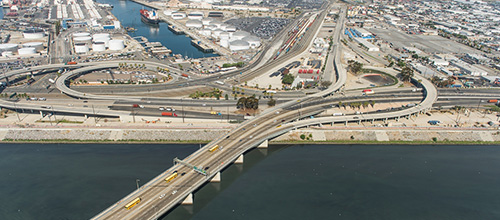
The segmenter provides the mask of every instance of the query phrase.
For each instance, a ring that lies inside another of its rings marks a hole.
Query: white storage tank
[[[176,13],[172,13],[171,17],[175,20],[177,20],[186,18],[186,14],[182,12],[174,12]]]
[[[204,15],[203,12],[197,11],[193,12],[192,12],[188,14],[188,19],[193,20],[202,20]]]
[[[18,49],[18,54],[21,55],[32,55],[36,54],[36,49],[33,47],[29,47],[27,48],[22,48]]]
[[[86,32],[76,32],[78,33],[73,33],[73,37],[85,37],[90,36],[90,33]]]
[[[228,25],[223,23],[220,25],[220,29],[224,30],[225,31],[226,30]]]
[[[206,28],[202,30],[199,32],[203,35],[208,37],[209,36],[210,36],[212,31],[210,29]]]
[[[76,53],[87,53],[89,50],[88,46],[86,45],[88,44],[82,43],[75,43],[74,48]]]
[[[12,57],[13,55],[12,51],[4,51],[0,54],[4,57]]]
[[[229,39],[221,39],[220,41],[220,45],[223,47],[228,48],[229,46]]]
[[[97,33],[92,35],[93,39],[100,38],[110,38],[110,34],[108,33]]]
[[[100,38],[95,38],[94,37],[93,42],[104,42],[106,47],[109,47],[109,43],[110,39],[109,37],[98,37]]]
[[[202,24],[205,25],[205,26],[211,24],[209,23],[213,21],[213,19],[211,18],[206,18],[202,19]]]
[[[229,26],[226,26],[226,31],[231,32],[235,32],[236,31],[236,27],[231,25],[227,25]]]
[[[260,38],[259,38],[255,36],[248,36],[241,39],[249,43],[250,48],[255,48],[260,46],[261,44]]]
[[[8,51],[15,52],[16,52],[18,48],[18,44],[14,44],[8,43],[6,44],[0,44],[0,52]]]
[[[221,32],[219,36],[220,39],[223,40],[221,39],[225,39],[229,40],[230,36],[228,32]]]
[[[25,43],[21,46],[23,46],[23,48],[28,48],[32,47],[36,49],[38,52],[44,49],[43,42],[27,42],[29,43]]]
[[[44,37],[45,35],[44,31],[41,29],[35,28],[31,28],[33,29],[28,29],[23,32],[23,37],[26,39],[39,39]]]
[[[88,45],[90,45],[90,44],[92,40],[93,39],[89,36],[85,36],[83,37],[76,37],[72,40],[74,40],[75,44],[78,43],[84,43]]]
[[[214,30],[218,28],[214,25],[205,25],[205,28],[210,30]]]
[[[236,41],[232,41],[229,43],[229,47],[231,51],[248,50],[250,48],[248,42],[241,40],[234,40]]]
[[[109,43],[109,49],[112,50],[116,51],[119,50],[123,50],[124,48],[124,42],[123,40],[119,40],[115,39],[116,40],[110,40]]]
[[[101,52],[106,50],[106,47],[104,42],[94,42],[92,45],[92,50],[96,52]]]
[[[186,23],[186,27],[197,28],[202,28],[203,26],[201,21],[197,20],[188,20]]]
[[[240,40],[244,38],[245,37],[250,36],[250,33],[249,33],[245,31],[237,31],[232,34],[232,39],[235,40]]]
[[[218,28],[220,28],[222,24],[222,22],[215,20],[212,21],[208,24],[216,26]]]
[[[220,35],[223,31],[220,29],[216,29],[212,31],[213,36],[215,37],[219,37]]]

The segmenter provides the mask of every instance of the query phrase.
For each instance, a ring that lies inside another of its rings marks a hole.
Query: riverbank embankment
[[[495,144],[500,142],[500,131],[489,129],[470,129],[466,130],[460,129],[400,128],[390,128],[378,129],[368,128],[348,129],[350,128],[338,129],[310,128],[290,131],[272,140],[271,143],[373,143],[442,143],[446,144],[455,143],[474,143]],[[2,128],[0,131],[0,141],[5,142],[113,142],[119,143],[128,142],[155,143],[207,143],[214,139],[230,132],[230,129],[133,129],[99,128]]]

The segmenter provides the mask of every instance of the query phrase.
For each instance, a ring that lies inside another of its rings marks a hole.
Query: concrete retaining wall
[[[500,141],[500,131],[496,130],[418,130],[416,129],[402,130],[327,130],[303,129],[301,130],[291,131],[273,140],[274,141],[302,141],[301,135],[304,134],[307,139],[314,141],[341,141],[345,140],[366,141],[433,141],[434,137],[438,141],[480,141],[487,142]]]
[[[119,141],[133,140],[136,141],[170,141],[174,142],[193,141],[208,142],[216,138],[229,133],[230,129],[109,129],[103,128],[99,129],[67,128],[4,128],[0,130],[0,140],[27,140],[38,141],[49,140],[102,141],[106,140]],[[500,142],[500,130],[441,130],[409,129],[405,130],[399,129],[384,129],[380,130],[366,129],[338,129],[334,130],[326,129],[303,129],[288,132],[272,140],[272,142],[281,141],[281,142],[294,141],[348,141],[352,140],[357,141],[433,141],[434,137],[437,141],[465,141]],[[305,138],[300,138],[303,133]]]

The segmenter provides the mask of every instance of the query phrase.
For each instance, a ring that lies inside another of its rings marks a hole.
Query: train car
[[[216,145],[212,147],[209,149],[209,152],[213,152],[219,149],[220,148],[219,145]]]
[[[179,175],[177,174],[179,173],[175,172],[166,178],[165,179],[165,180],[167,183],[172,181]]]
[[[132,201],[126,204],[124,207],[128,210],[130,209],[141,201],[141,198],[137,198]]]

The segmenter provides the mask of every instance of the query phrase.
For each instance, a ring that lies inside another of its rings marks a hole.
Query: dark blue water
[[[351,219],[500,219],[500,146],[389,146],[369,145],[365,146],[329,145],[296,145],[292,146],[274,146],[268,149],[253,150],[245,155],[245,164],[233,165],[222,172],[222,183],[209,183],[195,193],[193,206],[180,206],[163,219]],[[199,145],[115,144],[0,144],[0,219],[89,219],[136,188],[136,178],[143,184],[172,165],[172,157],[182,158],[197,149]]]
[[[160,23],[159,26],[153,26],[142,22],[139,12],[142,8],[151,10],[150,8],[143,6],[131,1],[121,0],[97,0],[97,2],[110,4],[114,6],[112,13],[120,20],[122,27],[133,27],[137,29],[135,32],[130,32],[129,35],[133,37],[138,36],[144,36],[151,42],[160,42],[169,49],[171,49],[173,54],[180,54],[183,56],[187,56],[191,58],[213,57],[218,55],[211,53],[204,53],[191,45],[191,38],[187,37],[184,35],[175,35],[169,30],[166,23]]]
[[[183,158],[197,149],[198,145],[160,145],[138,144],[0,144],[0,194],[2,198],[0,202],[0,219],[18,220],[71,219],[88,219],[97,214],[132,191],[136,188],[136,179],[140,179],[139,183],[143,184],[172,166],[172,158],[177,157]]]

